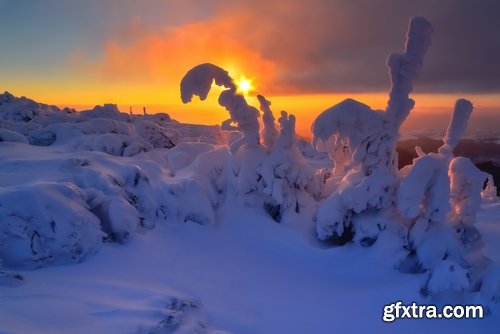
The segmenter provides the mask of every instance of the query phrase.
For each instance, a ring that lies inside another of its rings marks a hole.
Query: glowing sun
[[[237,87],[237,92],[245,96],[246,96],[250,93],[249,92],[254,90],[255,88],[253,85],[252,80],[245,77],[246,76],[241,75],[239,79],[235,81],[235,83]]]

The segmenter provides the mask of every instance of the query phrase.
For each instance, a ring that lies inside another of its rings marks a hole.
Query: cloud
[[[415,89],[422,92],[500,92],[500,33],[500,21],[497,16],[500,11],[500,1],[486,0],[429,0],[411,1],[389,0],[380,1],[364,0],[347,0],[271,1],[267,0],[195,1],[167,1],[170,9],[180,8],[173,27],[168,20],[162,25],[157,23],[147,26],[145,18],[132,20],[128,25],[102,46],[102,56],[95,59],[79,54],[76,63],[108,78],[148,81],[172,80],[178,82],[182,74],[197,63],[210,62],[232,67],[259,79],[263,94],[276,94],[367,91],[388,91],[389,83],[385,61],[390,51],[402,51],[408,20],[411,16],[424,15],[434,24],[433,43],[425,60],[424,69]],[[188,19],[188,12],[197,12],[197,17]]]
[[[291,90],[315,92],[348,91],[386,91],[389,85],[385,60],[390,52],[402,50],[409,17],[420,15],[427,17],[434,25],[433,43],[425,60],[424,69],[416,87],[421,92],[500,92],[500,33],[500,21],[498,17],[500,2],[488,0],[469,1],[465,0],[431,0],[411,1],[389,0],[380,1],[362,0],[312,0],[308,1],[288,1],[286,7],[265,11],[255,10],[251,12],[249,21],[259,22],[255,36],[260,42],[253,40],[254,44],[259,43],[263,56],[277,64],[277,86]],[[257,5],[251,8],[262,8]]]
[[[209,62],[219,64],[229,70],[235,75],[246,74],[265,79],[272,77],[275,70],[274,64],[270,61],[263,59],[259,52],[246,46],[228,32],[233,30],[233,24],[230,20],[204,21],[186,24],[178,27],[168,27],[154,28],[148,27],[139,19],[135,19],[117,33],[115,37],[106,41],[99,56],[94,59],[83,50],[76,50],[72,56],[72,65],[81,72],[85,72],[107,81],[178,85],[183,75],[192,67],[200,63]]]

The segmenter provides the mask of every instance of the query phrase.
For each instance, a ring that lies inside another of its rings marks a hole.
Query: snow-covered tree
[[[270,108],[271,102],[261,95],[257,95],[260,105],[260,109],[262,113],[263,128],[261,132],[261,138],[262,136],[264,146],[270,149],[274,146],[275,140],[279,133],[275,125],[275,119],[273,114]]]
[[[218,101],[220,105],[227,109],[231,118],[223,122],[222,129],[232,129],[231,123],[236,123],[238,129],[242,132],[243,136],[241,139],[231,144],[231,151],[236,152],[242,145],[246,144],[254,147],[259,145],[260,138],[258,116],[259,118],[259,111],[248,104],[243,96],[237,93],[237,90],[233,80],[225,70],[212,64],[207,63],[196,66],[188,71],[181,81],[181,97],[183,102],[187,103],[191,101],[193,95],[197,95],[201,100],[205,100],[214,81],[216,85],[228,88],[220,94]]]
[[[456,157],[451,162],[449,168],[449,173],[451,185],[450,189],[451,193],[450,202],[452,209],[450,220],[457,230],[461,232],[464,243],[472,242],[470,233],[478,235],[477,229],[473,228],[476,218],[476,214],[480,209],[482,201],[481,194],[484,182],[488,179],[488,174],[481,171],[472,163],[470,159],[462,157]]]
[[[487,181],[486,186],[481,193],[482,199],[488,202],[494,202],[498,201],[497,192],[497,188],[494,183],[493,176],[489,174],[488,173],[488,177]]]
[[[282,111],[281,116],[278,121],[280,125],[280,132],[274,143],[269,154],[263,160],[258,168],[259,179],[258,186],[259,192],[264,195],[264,205],[267,210],[275,220],[280,221],[282,216],[287,212],[294,212],[299,213],[302,207],[306,205],[308,196],[317,198],[321,192],[321,180],[317,178],[312,168],[307,165],[296,144],[295,123],[295,117]]]
[[[372,109],[366,105],[351,99],[347,99],[320,114],[312,124],[313,144],[319,149],[327,150],[335,165],[334,175],[344,176],[335,192],[320,205],[316,218],[316,231],[320,240],[341,238],[345,231],[359,233],[364,233],[352,225],[352,217],[368,209],[384,209],[391,205],[397,184],[397,155],[395,150],[400,126],[414,105],[414,101],[409,98],[413,84],[423,64],[423,58],[430,44],[431,24],[423,17],[414,17],[410,21],[404,54],[391,54],[388,59],[392,87],[386,112]]]
[[[181,81],[181,95],[183,102],[189,102],[193,95],[198,95],[202,100],[206,98],[212,83],[229,88],[222,92],[219,98],[219,104],[227,109],[231,117],[222,123],[222,129],[232,130],[236,129],[242,133],[243,137],[230,144],[231,153],[235,159],[234,168],[235,177],[234,184],[237,193],[245,197],[247,204],[260,205],[276,220],[280,221],[282,215],[288,211],[300,212],[302,195],[317,197],[321,191],[320,183],[315,177],[313,169],[306,164],[296,144],[295,117],[282,111],[279,121],[279,133],[275,123],[275,119],[270,108],[271,103],[263,95],[258,95],[264,126],[262,131],[263,145],[260,145],[259,120],[259,111],[247,103],[244,97],[236,92],[236,88],[233,81],[225,70],[212,64],[203,64],[195,67],[189,71]],[[233,127],[232,123],[236,123],[237,127]]]
[[[456,103],[452,118],[442,145],[436,153],[425,154],[417,147],[418,158],[414,159],[413,164],[400,171],[403,176],[397,194],[397,208],[403,218],[408,220],[408,242],[409,260],[415,262],[416,268],[428,272],[428,279],[423,289],[432,294],[450,290],[461,291],[477,286],[481,279],[482,273],[489,262],[482,254],[482,246],[480,233],[474,226],[475,216],[480,207],[482,186],[488,175],[479,170],[469,159],[461,157],[453,158],[453,151],[465,131],[473,106],[468,100],[460,99]]]

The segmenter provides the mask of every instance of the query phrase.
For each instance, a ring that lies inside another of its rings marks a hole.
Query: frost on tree
[[[264,208],[275,220],[279,222],[284,214],[291,212],[300,213],[301,209],[308,203],[308,197],[318,198],[321,191],[321,185],[313,170],[305,161],[296,144],[295,125],[295,117],[282,111],[281,116],[278,121],[280,125],[280,131],[269,154],[263,160],[258,169],[259,178],[258,185],[259,192],[264,195]]]
[[[409,255],[402,265],[408,271],[427,271],[428,278],[422,290],[435,295],[448,290],[462,291],[477,288],[480,284],[484,269],[488,267],[490,260],[483,256],[480,232],[474,226],[475,216],[480,207],[482,186],[488,175],[478,170],[469,159],[461,157],[453,158],[453,151],[465,131],[473,106],[468,100],[460,99],[456,103],[452,118],[442,145],[436,153],[425,154],[417,147],[418,158],[414,160],[412,165],[405,168],[400,172],[403,176],[397,194],[396,202],[399,213],[406,220],[408,228],[407,248]]]
[[[260,105],[260,109],[262,112],[263,130],[262,128],[261,135],[263,140],[263,144],[269,149],[273,147],[276,139],[279,133],[275,126],[275,119],[273,114],[270,108],[271,102],[267,100],[263,95],[257,95]]]
[[[275,125],[275,119],[270,108],[271,103],[264,96],[258,95],[262,116],[263,128],[260,133],[259,116],[259,110],[247,104],[244,97],[236,92],[236,87],[226,71],[221,68],[211,64],[203,64],[195,67],[189,71],[181,81],[181,95],[183,102],[189,102],[193,95],[198,95],[203,100],[207,95],[213,82],[226,88],[219,97],[219,104],[229,111],[231,118],[223,122],[222,130],[239,130],[244,137],[230,144],[230,149],[234,163],[234,178],[233,183],[236,193],[242,196],[247,205],[262,205],[273,219],[280,221],[282,216],[288,212],[300,212],[301,207],[307,205],[307,197],[318,197],[322,187],[314,176],[313,169],[307,165],[296,145],[295,122],[295,117],[283,111],[278,121],[279,127]],[[262,135],[263,141],[261,146],[260,139]],[[234,122],[238,127],[231,126]]]
[[[497,193],[497,188],[494,183],[493,176],[489,174],[488,175],[488,179],[486,185],[486,186],[481,193],[482,198],[487,202],[495,202],[498,200]]]
[[[355,233],[364,233],[353,224],[353,215],[359,214],[368,209],[384,209],[391,205],[397,183],[397,155],[395,150],[400,127],[414,105],[414,101],[409,98],[415,80],[423,64],[423,58],[430,44],[430,36],[433,29],[430,23],[424,18],[416,17],[410,20],[404,54],[391,54],[388,59],[388,63],[392,85],[387,111],[372,110],[369,106],[351,99],[345,100],[320,114],[312,124],[313,144],[320,150],[327,151],[334,162],[334,175],[343,177],[335,192],[320,205],[316,218],[316,229],[319,239],[324,240],[329,239],[333,241],[348,238]],[[376,239],[376,234],[371,233],[368,238]]]
[[[409,226],[408,241],[408,248],[411,253],[415,252],[417,264],[425,270],[432,270],[444,260],[452,258],[458,261],[460,254],[457,241],[453,228],[448,222],[448,215],[450,211],[450,180],[448,173],[450,162],[453,157],[453,150],[458,143],[460,136],[464,133],[467,122],[472,109],[472,104],[465,100],[459,100],[456,104],[452,119],[443,144],[439,149],[438,153],[425,154],[417,147],[418,158],[414,159],[413,164],[404,168],[401,172],[403,176],[398,189],[396,199],[396,206],[401,216],[408,221]]]

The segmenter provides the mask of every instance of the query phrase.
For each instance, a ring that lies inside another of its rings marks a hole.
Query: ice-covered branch
[[[475,221],[476,213],[479,211],[482,199],[481,194],[484,182],[488,179],[488,174],[479,170],[469,159],[462,157],[457,157],[452,160],[449,167],[449,172],[451,184],[450,186],[451,194],[450,202],[453,210],[451,220],[460,229],[468,225],[472,225]]]
[[[260,109],[262,112],[263,130],[262,128],[261,135],[263,140],[263,144],[269,149],[273,147],[275,141],[277,136],[278,136],[278,132],[275,126],[275,119],[270,108],[271,102],[267,100],[263,95],[257,95],[260,105]]]
[[[200,100],[205,100],[210,90],[212,83],[214,82],[219,86],[223,86],[232,90],[236,90],[233,80],[224,69],[209,63],[205,63],[196,66],[189,70],[183,78],[180,85],[182,103],[186,103],[191,102],[193,95],[199,96]]]
[[[422,17],[413,17],[410,21],[404,53],[402,54],[393,53],[388,57],[387,64],[389,66],[392,85],[387,108],[387,113],[394,123],[397,130],[401,124],[406,118],[411,110],[414,106],[414,101],[408,97],[413,89],[413,82],[417,77],[423,65],[423,59],[430,44],[430,36],[433,30],[432,24]]]
[[[377,152],[380,142],[374,139],[381,137],[382,125],[383,121],[381,112],[372,110],[369,106],[352,99],[347,99],[323,112],[315,119],[312,126],[313,138],[313,145],[320,151],[324,146],[335,163],[335,175],[340,175],[345,174],[345,167],[364,163],[364,161],[371,165],[375,162],[380,162],[379,158],[370,158],[367,160],[368,155],[378,154]],[[374,140],[376,141],[371,145],[367,145]]]
[[[252,145],[258,145],[260,140],[258,119],[259,113],[257,109],[249,105],[243,96],[236,93],[236,87],[233,80],[224,69],[209,63],[205,63],[197,66],[188,71],[181,81],[181,98],[184,103],[189,103],[194,95],[198,95],[202,101],[206,98],[214,81],[219,86],[223,86],[229,88],[222,92],[218,100],[220,105],[226,108],[230,114],[230,120],[225,121],[223,125],[229,125],[232,123],[237,123],[239,129],[243,134],[243,138],[232,144],[231,151],[237,151],[241,145],[245,144]]]
[[[253,146],[259,145],[260,137],[259,130],[260,126],[258,120],[259,112],[255,107],[248,105],[248,104],[243,96],[236,93],[233,89],[229,89],[222,92],[218,100],[220,105],[226,108],[230,115],[231,121],[237,123],[239,130],[243,133],[243,137],[239,140],[231,145],[231,151],[236,152],[242,144],[247,144]]]
[[[443,140],[443,145],[439,149],[439,153],[448,156],[452,156],[454,149],[465,132],[467,124],[473,108],[472,103],[469,101],[464,99],[460,99],[456,101],[456,102],[451,121],[447,130],[445,138]]]
[[[482,199],[488,202],[494,202],[498,201],[497,192],[497,188],[494,183],[493,176],[489,174],[488,173],[488,178],[486,186],[481,193]]]
[[[294,145],[296,141],[295,125],[296,121],[295,116],[290,114],[289,116],[286,111],[281,111],[281,116],[278,120],[281,128],[280,135],[278,139],[279,144],[283,147],[290,147]]]

